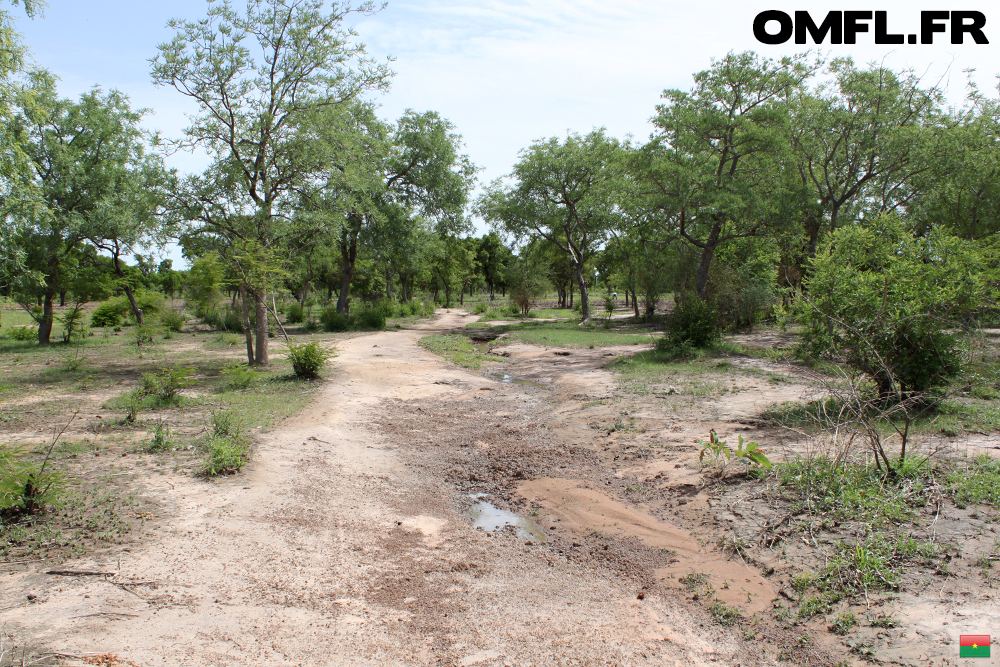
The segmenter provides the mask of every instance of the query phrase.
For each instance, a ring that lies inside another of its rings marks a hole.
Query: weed
[[[815,596],[807,599],[800,606],[796,616],[799,621],[807,620],[819,614],[824,614],[829,612],[831,607],[831,601],[825,596]]]
[[[221,373],[224,379],[220,389],[227,391],[243,390],[251,388],[257,384],[261,377],[260,373],[244,364],[234,362],[227,365],[222,369]]]
[[[208,438],[206,443],[208,451],[208,457],[203,470],[204,475],[211,477],[226,474],[234,474],[240,470],[250,458],[247,446],[223,435],[214,434]]]
[[[711,584],[707,574],[695,572],[692,572],[680,578],[679,582],[693,595],[693,599],[706,598],[712,598],[715,592]]]
[[[869,623],[871,627],[885,628],[888,629],[895,628],[898,624],[894,614],[880,613],[876,615],[869,615],[868,617]]]
[[[190,376],[195,373],[195,368],[176,368],[172,369],[164,369],[156,373],[146,373],[141,376],[141,383],[138,392],[141,397],[149,396],[159,403],[169,403],[175,400],[180,389],[192,386],[195,382]]]
[[[144,450],[152,453],[166,451],[172,449],[175,443],[171,437],[169,428],[166,422],[160,421],[157,425],[152,433],[152,437],[148,442],[144,442]]]
[[[710,605],[708,609],[714,621],[720,625],[731,626],[743,619],[741,612],[736,608],[717,600]]]
[[[434,353],[447,359],[461,367],[478,370],[484,362],[500,362],[505,361],[499,356],[480,354],[467,336],[454,334],[434,335],[424,337],[419,340],[420,345]]]
[[[854,627],[858,622],[854,613],[846,612],[837,616],[834,620],[828,627],[829,630],[835,634],[844,635]]]
[[[708,443],[698,440],[698,444],[703,445],[698,462],[702,462],[706,453],[710,453],[714,455],[713,464],[717,465],[724,454],[727,464],[733,456],[745,462],[748,469],[758,467],[771,468],[772,464],[756,442],[748,442],[744,447],[744,439],[741,434],[738,438],[738,445],[736,451],[731,451],[728,447],[726,441],[720,441],[713,428],[710,432],[710,439]]]
[[[213,411],[210,416],[213,435],[216,436],[229,438],[236,441],[243,441],[246,437],[245,421],[232,411]]]

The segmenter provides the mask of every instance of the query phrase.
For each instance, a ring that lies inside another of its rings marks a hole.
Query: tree
[[[31,88],[25,93],[22,113],[13,121],[12,130],[21,143],[29,160],[30,172],[24,176],[37,195],[12,208],[12,216],[22,224],[19,245],[27,251],[30,271],[22,276],[22,289],[40,293],[43,309],[39,321],[39,344],[48,345],[53,322],[53,298],[65,290],[66,273],[76,262],[72,258],[85,240],[112,254],[111,269],[116,273],[140,324],[142,317],[119,257],[152,238],[162,229],[157,218],[163,190],[171,178],[159,157],[145,153],[146,134],[139,126],[144,110],[132,110],[126,97],[118,91],[102,92],[98,87],[81,96],[79,103],[57,97],[54,76],[41,70],[31,74]]]
[[[876,384],[881,400],[903,401],[946,383],[961,370],[957,339],[951,330],[960,323],[964,314],[978,308],[989,299],[987,273],[982,270],[983,258],[971,244],[938,229],[921,239],[912,235],[898,216],[885,213],[863,225],[844,226],[834,232],[810,263],[810,273],[804,283],[808,296],[797,303],[796,310],[799,321],[804,324],[800,352],[814,358],[831,355],[841,355],[850,366],[866,374]]]
[[[646,209],[657,213],[660,227],[667,236],[682,239],[701,253],[694,290],[704,300],[712,260],[719,246],[736,239],[753,237],[786,219],[789,195],[781,158],[788,148],[788,104],[812,71],[800,58],[769,59],[750,52],[730,54],[696,75],[692,91],[666,90],[653,122],[659,130],[651,141],[633,154],[630,169]]]
[[[351,103],[367,92],[386,88],[391,72],[366,56],[364,46],[355,42],[356,33],[342,25],[349,14],[373,12],[371,2],[356,7],[335,2],[327,11],[324,0],[256,0],[248,4],[245,14],[235,11],[230,0],[210,0],[206,19],[198,21],[172,20],[168,26],[179,31],[172,41],[159,45],[159,55],[151,61],[153,83],[172,87],[196,102],[199,109],[180,146],[204,146],[215,159],[207,178],[192,183],[183,205],[190,218],[244,246],[228,256],[233,262],[249,248],[268,249],[278,246],[287,235],[291,194],[322,166],[322,156],[300,127],[321,111]],[[250,355],[252,363],[268,364],[267,283],[243,283],[253,300],[256,314],[256,351]],[[215,206],[212,196],[228,197],[228,206]],[[273,271],[254,271],[256,277],[273,275]],[[221,179],[225,188],[211,187],[214,179]]]
[[[590,322],[590,312],[587,281],[585,275],[586,265],[605,239],[616,215],[616,190],[620,173],[619,166],[622,147],[617,140],[606,136],[603,130],[596,130],[585,136],[570,134],[564,142],[556,138],[537,141],[529,148],[522,151],[510,177],[515,182],[508,186],[499,179],[493,182],[476,205],[480,215],[498,229],[519,239],[538,237],[549,241],[567,255],[572,263],[581,297],[582,324]]]

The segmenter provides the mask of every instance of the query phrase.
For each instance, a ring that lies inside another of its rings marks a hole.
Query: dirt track
[[[763,653],[709,620],[702,608],[655,579],[677,575],[649,554],[652,543],[691,559],[705,556],[687,532],[658,521],[594,488],[601,472],[584,457],[559,459],[574,437],[545,423],[556,411],[544,390],[509,385],[452,367],[415,344],[423,334],[464,324],[463,316],[452,311],[421,330],[378,333],[341,342],[334,372],[308,410],[263,439],[253,463],[240,475],[213,483],[177,474],[148,478],[144,491],[163,506],[158,526],[130,551],[113,552],[99,560],[70,562],[67,569],[113,572],[115,577],[47,575],[35,568],[6,577],[0,597],[0,623],[33,651],[77,655],[110,653],[139,665],[626,665],[770,664]],[[530,545],[512,532],[487,533],[470,527],[468,492],[491,491],[503,502],[517,482],[555,529],[546,544]],[[620,525],[642,526],[644,543],[609,554],[599,532],[579,538],[596,504],[610,534]],[[572,373],[578,381],[599,389],[604,371],[584,360]],[[748,586],[765,588],[758,575],[740,565]],[[559,479],[547,485],[545,472],[567,467]],[[765,604],[769,598],[755,588],[752,595]]]

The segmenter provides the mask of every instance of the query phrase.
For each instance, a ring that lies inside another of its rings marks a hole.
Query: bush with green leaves
[[[320,347],[316,341],[303,344],[288,343],[288,356],[292,364],[295,375],[304,378],[310,378],[317,377],[320,371],[332,357],[337,356],[337,351],[333,349]]]
[[[160,323],[169,331],[180,332],[184,325],[187,319],[182,308],[164,308],[160,314]]]
[[[297,302],[293,302],[285,306],[284,313],[286,322],[290,324],[297,324],[302,323],[305,319],[305,309]]]
[[[249,450],[247,445],[225,436],[213,435],[207,439],[205,444],[208,451],[208,456],[203,469],[204,474],[211,477],[226,474],[236,474],[249,460]]]
[[[973,312],[986,298],[989,287],[984,262],[971,243],[934,229],[922,238],[912,234],[897,215],[883,215],[863,225],[847,225],[835,231],[814,258],[803,286],[806,295],[795,304],[794,315],[804,327],[797,353],[808,358],[841,358],[851,367],[867,375],[877,386],[880,397],[902,399],[946,384],[963,370],[958,336],[952,331],[961,323],[963,315]]]
[[[668,321],[668,330],[665,337],[672,348],[687,346],[695,348],[709,347],[719,342],[722,337],[722,331],[719,326],[718,313],[711,304],[693,295],[687,295],[679,299]]]
[[[38,334],[38,330],[37,325],[25,326],[11,327],[7,332],[9,337],[13,340],[23,342],[37,340]]]
[[[530,310],[545,293],[551,289],[551,284],[545,276],[543,271],[530,260],[526,258],[516,258],[509,263],[505,270],[505,279],[510,297],[510,305],[517,309],[513,314],[519,314],[526,318]]]
[[[164,421],[159,421],[151,434],[153,436],[147,441],[143,441],[144,451],[152,453],[160,452],[169,450],[173,448],[175,444],[171,436],[169,427]]]
[[[330,332],[338,332],[350,330],[352,324],[350,316],[346,314],[337,312],[336,306],[327,306],[321,312],[320,321],[325,331]]]
[[[196,382],[190,377],[195,373],[195,368],[174,368],[172,369],[164,369],[155,373],[146,373],[141,376],[140,386],[137,390],[140,396],[149,396],[162,403],[174,400],[181,389],[191,386]]]
[[[13,516],[38,512],[51,505],[59,505],[66,489],[66,478],[62,472],[50,466],[50,457],[55,444],[54,441],[40,467],[28,463],[29,453],[22,447],[0,446],[0,516]]]
[[[123,298],[114,298],[99,305],[91,314],[91,326],[96,327],[112,327],[120,326],[123,319],[127,316],[130,311],[130,306],[127,300]]]
[[[261,373],[249,367],[245,364],[235,362],[229,364],[222,369],[221,374],[224,378],[221,387],[223,391],[245,390],[253,387],[260,381]]]

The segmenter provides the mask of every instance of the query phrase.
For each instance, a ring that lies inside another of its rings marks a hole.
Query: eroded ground
[[[820,389],[807,372],[788,364],[748,357],[726,358],[654,383],[607,362],[636,353],[637,346],[565,348],[494,341],[498,361],[475,373],[458,369],[415,344],[425,334],[460,329],[473,318],[453,310],[417,330],[378,333],[341,341],[335,367],[305,410],[262,437],[253,462],[238,475],[210,483],[170,464],[137,475],[128,458],[114,463],[132,481],[143,526],[128,543],[79,558],[4,564],[0,592],[1,666],[16,652],[37,663],[94,664],[96,654],[139,665],[687,665],[849,664],[869,659],[908,665],[957,663],[956,628],[972,618],[1000,620],[989,578],[914,572],[895,599],[877,602],[873,615],[891,606],[900,620],[895,628],[858,628],[847,640],[830,635],[822,619],[791,623],[780,611],[801,601],[789,582],[806,566],[815,546],[795,532],[763,545],[754,535],[781,533],[780,505],[768,505],[766,483],[711,478],[699,464],[697,440],[710,432],[760,441],[774,460],[818,445],[796,433],[760,426],[759,414],[771,404],[814,397]],[[989,528],[969,536],[971,512],[942,503],[932,526],[945,540],[964,541],[966,552],[993,544]],[[469,508],[483,500],[532,520],[545,541],[512,528],[491,532],[474,528]],[[850,653],[849,642],[867,642],[874,654]],[[107,574],[75,575],[46,574],[57,569]]]

